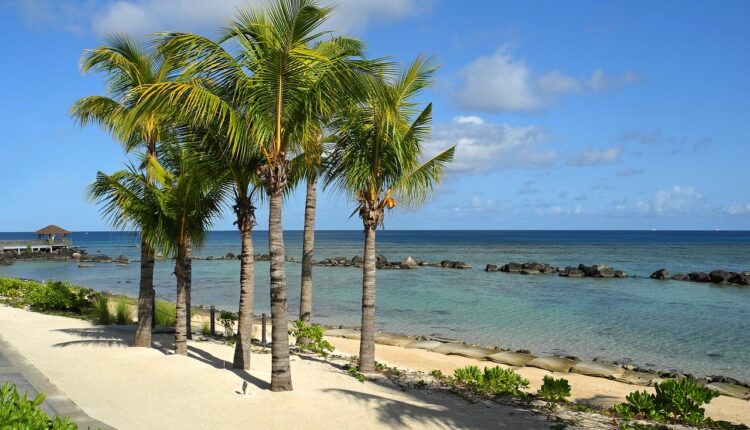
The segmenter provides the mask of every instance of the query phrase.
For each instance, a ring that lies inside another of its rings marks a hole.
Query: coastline
[[[551,428],[553,424],[528,410],[502,405],[470,402],[448,393],[438,395],[372,382],[361,383],[330,364],[294,355],[296,391],[271,398],[265,380],[270,370],[270,354],[254,353],[251,371],[247,373],[232,371],[226,365],[231,362],[233,347],[212,342],[190,341],[190,357],[175,356],[169,352],[172,335],[156,334],[156,349],[127,347],[129,331],[112,326],[95,326],[83,320],[37,313],[0,305],[0,327],[3,338],[23,354],[92,417],[122,429],[183,425],[190,428],[209,424],[231,428],[262,422],[273,428],[284,428],[303,419],[314,428],[349,426],[356,421],[360,428],[403,427],[410,428],[486,428],[503,421],[511,428]],[[622,401],[627,394],[638,389],[653,392],[653,388],[643,388],[605,379],[573,374],[562,374],[526,367],[514,369],[530,381],[530,392],[539,388],[543,377],[550,374],[568,379],[572,387],[572,400],[603,407]],[[424,372],[437,369],[447,373],[467,365],[487,366],[487,362],[459,356],[378,344],[376,350],[378,360],[388,365]],[[721,396],[706,406],[707,415],[715,419],[750,425],[750,409],[747,401]],[[327,337],[340,354],[358,354],[358,340]],[[247,397],[240,394],[243,379],[250,381]],[[208,417],[204,410],[222,411],[218,423],[215,416]],[[197,400],[202,408],[193,408]]]

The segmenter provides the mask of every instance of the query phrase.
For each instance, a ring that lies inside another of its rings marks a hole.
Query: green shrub
[[[224,333],[225,337],[230,338],[234,336],[234,323],[238,320],[237,316],[233,312],[222,310],[219,315],[218,320],[224,329]]]
[[[133,311],[131,307],[128,303],[124,298],[118,299],[115,307],[115,311],[114,320],[116,324],[121,325],[127,325],[132,323],[133,317]]]
[[[93,297],[92,302],[94,317],[97,324],[106,325],[111,324],[114,318],[112,313],[109,308],[109,297],[105,295],[100,293],[96,293]]]
[[[456,382],[464,385],[476,393],[483,395],[501,395],[505,394],[516,395],[520,395],[520,388],[528,388],[530,382],[511,369],[502,369],[497,366],[493,368],[489,368],[485,367],[483,373],[477,366],[471,365],[463,368],[456,369],[454,372],[454,378]]]
[[[299,339],[303,338],[305,341],[297,344],[299,349],[309,351],[320,354],[326,357],[336,349],[324,338],[324,330],[322,326],[316,324],[306,325],[303,321],[299,320],[294,322],[292,333],[295,336]]]
[[[25,392],[20,396],[15,385],[8,382],[0,390],[0,427],[4,429],[44,429],[67,430],[77,430],[78,427],[67,418],[63,418],[57,417],[52,419],[42,410],[39,407],[44,400],[45,395],[40,393],[32,400],[28,400]]]
[[[174,303],[160,300],[155,301],[155,324],[161,326],[174,327],[176,324],[176,307]]]
[[[358,380],[362,383],[364,383],[366,379],[364,375],[365,374],[360,373],[356,367],[350,367],[347,369],[347,373]]]
[[[656,421],[681,422],[697,426],[705,423],[705,409],[700,406],[708,403],[720,394],[715,391],[702,386],[692,379],[685,378],[678,380],[671,380],[655,384],[656,394],[650,394],[644,391],[637,391],[626,396],[626,403],[617,404],[611,409],[614,413],[626,419],[637,418],[644,418]]]
[[[201,328],[202,335],[207,336],[208,336],[211,334],[210,329],[210,325],[208,322],[204,322],[202,325],[202,330]]]
[[[543,384],[537,393],[541,399],[551,403],[557,403],[566,400],[571,394],[571,388],[568,380],[564,378],[556,379],[548,375],[543,377]]]

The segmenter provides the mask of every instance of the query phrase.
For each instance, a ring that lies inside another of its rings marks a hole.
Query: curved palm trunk
[[[192,327],[191,322],[192,316],[191,299],[192,277],[192,245],[189,240],[186,245],[184,269],[185,268],[186,314],[186,333],[187,339],[192,340]]]
[[[238,327],[233,364],[233,368],[249,370],[251,357],[250,351],[252,336],[252,318],[254,295],[254,261],[252,235],[252,231],[254,224],[254,207],[247,197],[238,197],[235,208],[237,215],[237,224],[242,237],[242,244],[240,268],[240,295],[238,319]]]
[[[318,179],[316,175],[307,180],[306,199],[304,221],[303,244],[303,251],[301,275],[300,310],[299,319],[307,324],[311,321],[312,307],[312,290],[313,286],[312,275],[314,259],[313,254],[314,247],[315,219],[317,188]],[[297,343],[304,342],[304,339],[299,338]]]
[[[363,373],[375,373],[375,304],[376,282],[376,257],[375,253],[376,235],[376,226],[369,226],[365,223],[365,235],[363,270],[363,285],[362,306],[361,335],[359,359],[359,371]]]
[[[269,243],[270,265],[270,277],[271,281],[270,294],[272,329],[272,368],[271,391],[293,391],[289,357],[287,294],[285,278],[285,257],[282,221],[282,187],[277,182],[271,184],[271,189],[269,205]]]
[[[133,344],[134,347],[150,347],[151,343],[153,312],[153,301],[155,296],[155,292],[153,286],[153,279],[155,260],[155,255],[153,250],[145,241],[141,241],[140,279],[138,301],[138,310],[137,327]]]
[[[187,355],[187,320],[186,316],[187,294],[187,246],[184,244],[178,244],[177,254],[175,260],[176,290],[176,315],[175,338],[175,354]]]

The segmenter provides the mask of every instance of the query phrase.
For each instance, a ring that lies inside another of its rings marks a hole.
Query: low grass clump
[[[44,394],[40,393],[32,400],[27,399],[27,394],[19,394],[16,385],[8,382],[0,388],[0,428],[5,429],[44,429],[67,430],[77,430],[78,426],[71,422],[69,418],[61,418],[59,417],[51,418],[39,407],[45,398]]]
[[[210,326],[211,325],[207,322],[204,322],[202,325],[201,331],[202,335],[207,336],[211,335]]]
[[[114,320],[116,324],[121,325],[127,325],[133,323],[133,309],[125,298],[121,298],[117,300],[115,307]]]
[[[94,319],[97,324],[106,325],[111,324],[115,317],[114,316],[109,307],[109,297],[100,293],[98,293],[93,295],[92,301],[93,313]]]
[[[170,302],[161,300],[157,300],[155,303],[155,324],[161,326],[174,327],[176,324],[176,305]]]

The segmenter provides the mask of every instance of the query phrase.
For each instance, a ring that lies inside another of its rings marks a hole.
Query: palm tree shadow
[[[64,348],[77,345],[126,348],[132,345],[135,331],[135,326],[97,326],[86,328],[67,328],[54,330],[79,337],[84,339],[57,343],[52,346]],[[188,356],[199,361],[218,369],[225,369],[233,373],[243,380],[263,390],[270,389],[270,383],[253,376],[244,369],[232,369],[232,363],[215,356],[209,352],[192,345],[188,345]],[[152,348],[168,356],[174,352],[174,337],[168,334],[156,332],[152,337]]]
[[[361,402],[370,410],[376,413],[377,417],[384,427],[391,428],[408,428],[416,422],[440,428],[483,429],[491,428],[502,429],[551,429],[554,424],[548,421],[544,417],[529,411],[505,405],[492,405],[488,407],[482,404],[475,404],[463,403],[457,398],[445,394],[416,391],[412,390],[408,394],[419,403],[426,404],[430,407],[359,391],[340,389],[328,389],[324,392]]]

